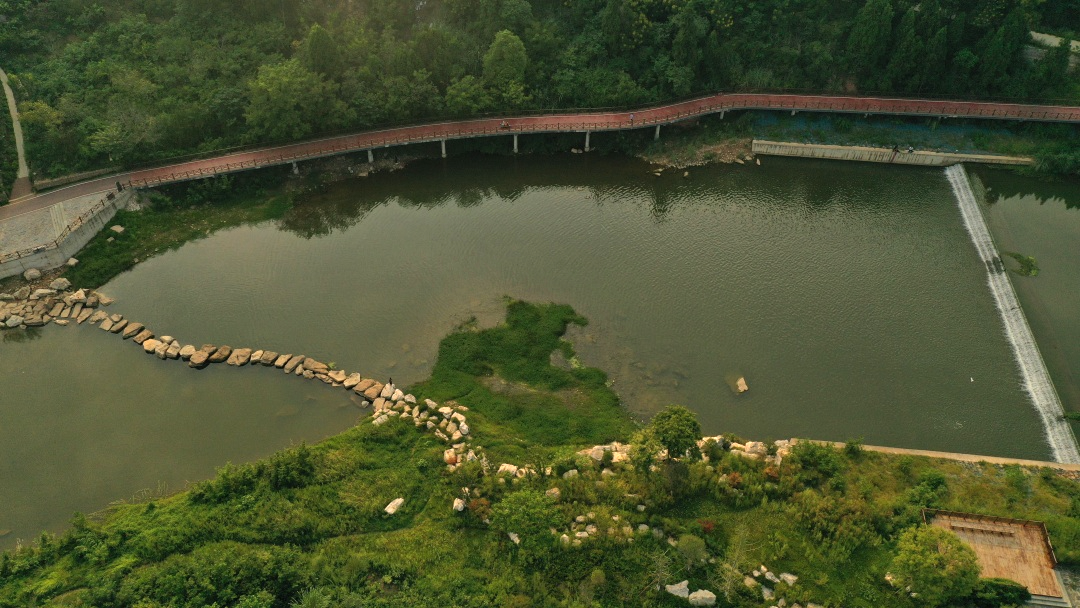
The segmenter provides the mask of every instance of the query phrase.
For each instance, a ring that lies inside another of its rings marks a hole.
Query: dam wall
[[[965,162],[1004,165],[1030,165],[1034,162],[1032,158],[1007,156],[936,152],[915,150],[910,153],[903,149],[898,151],[891,148],[813,144],[759,140],[753,140],[752,150],[755,155],[765,155],[852,161],[923,166],[949,166]]]

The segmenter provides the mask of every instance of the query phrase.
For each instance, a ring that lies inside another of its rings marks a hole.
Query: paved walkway
[[[23,135],[15,98],[9,84],[8,78],[4,70],[0,67],[0,78],[6,97],[10,116],[12,121],[18,160],[18,169],[16,178],[9,199],[13,201],[32,194],[32,189],[29,177],[29,170],[25,155]]]

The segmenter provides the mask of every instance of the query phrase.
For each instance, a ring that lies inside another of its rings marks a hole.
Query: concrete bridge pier
[[[292,171],[294,175],[299,175],[299,171],[297,162],[293,160],[292,165]]]
[[[374,162],[373,151],[369,148],[367,151],[367,156],[369,164]]]
[[[447,157],[446,146],[446,139],[442,139],[441,141],[440,139],[441,147],[441,155],[442,159]]]
[[[720,120],[723,120],[725,115],[725,111],[721,111],[719,116]]]
[[[518,134],[514,134],[513,137],[513,153],[516,154],[519,152],[518,139]]]
[[[591,131],[586,131],[586,136],[585,140],[584,149],[585,153],[590,151],[590,139]]]
[[[797,112],[796,110],[792,110],[791,112],[791,116],[795,116],[796,112]]]
[[[657,124],[655,128],[654,137],[654,141],[658,140],[660,136],[661,125]]]

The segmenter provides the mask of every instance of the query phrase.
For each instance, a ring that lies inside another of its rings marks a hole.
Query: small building
[[[1006,578],[1024,585],[1033,596],[1028,606],[1063,608],[1072,606],[1060,576],[1056,569],[1057,561],[1045,525],[1039,522],[923,508],[923,522],[953,532],[976,552],[981,568],[981,576],[985,578]]]

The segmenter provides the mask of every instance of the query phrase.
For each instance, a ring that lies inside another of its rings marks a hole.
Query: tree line
[[[40,177],[99,167],[147,163],[178,155],[424,119],[559,108],[629,106],[720,90],[783,90],[1045,100],[1080,99],[1064,44],[1032,60],[1025,55],[1030,29],[1070,14],[1071,0],[966,2],[959,0],[750,0],[426,0],[125,0],[103,4],[89,0],[0,0],[0,53],[14,77],[35,170]]]

